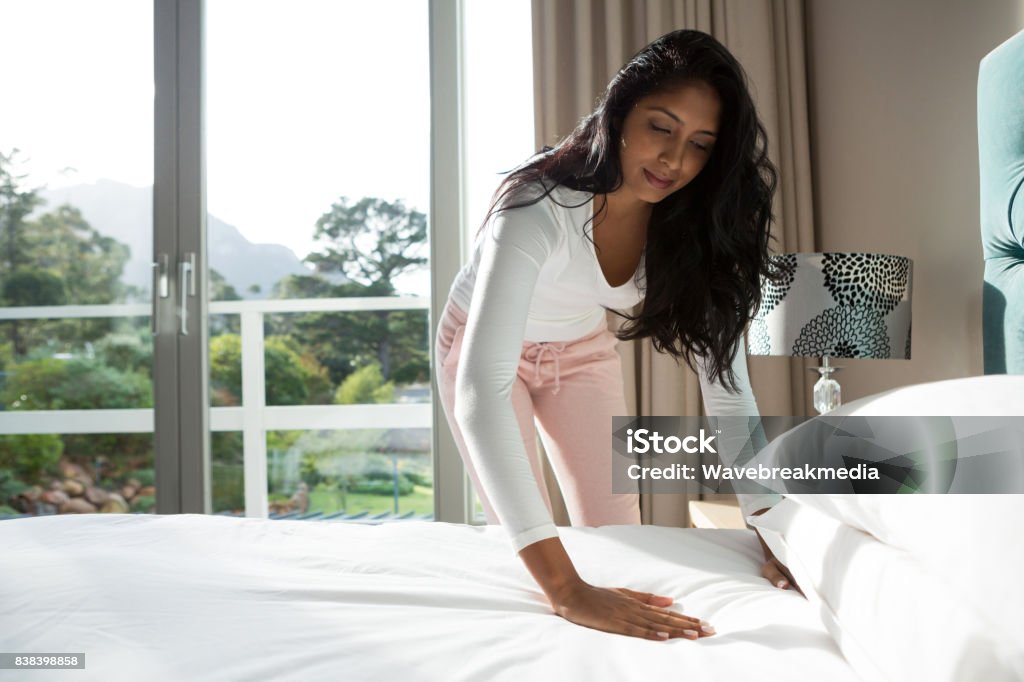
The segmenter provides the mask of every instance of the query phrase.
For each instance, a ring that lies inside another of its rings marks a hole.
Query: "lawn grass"
[[[394,512],[394,497],[360,493],[348,493],[346,499],[346,503],[343,509],[340,492],[325,490],[315,490],[310,492],[309,512],[320,511],[326,514],[342,511],[352,514],[367,511],[371,515],[387,512]],[[434,509],[433,492],[432,487],[414,486],[414,490],[411,494],[399,497],[398,515],[413,511],[417,516],[432,514]]]

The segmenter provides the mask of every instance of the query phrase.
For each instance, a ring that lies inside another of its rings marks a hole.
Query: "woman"
[[[767,265],[772,195],[777,178],[741,67],[719,42],[702,32],[683,30],[667,34],[639,52],[613,78],[594,112],[555,148],[532,158],[502,181],[476,239],[472,257],[454,281],[437,333],[437,379],[447,419],[489,522],[505,525],[513,546],[547,596],[557,614],[573,622],[605,631],[653,639],[704,637],[715,631],[706,621],[667,610],[671,597],[589,585],[579,577],[556,532],[541,474],[534,430],[538,425],[573,525],[640,524],[639,495],[611,493],[611,416],[627,415],[617,341],[650,337],[656,349],[683,359],[700,374],[708,415],[757,415],[748,380],[742,334],[760,303],[760,278],[773,276]],[[767,558],[762,574],[783,588],[787,581],[763,544]],[[606,308],[630,321],[615,335],[606,327]],[[746,513],[769,506],[771,500],[747,496],[740,501]],[[643,302],[636,317],[619,311]]]

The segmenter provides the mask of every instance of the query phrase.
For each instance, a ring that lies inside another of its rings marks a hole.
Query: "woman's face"
[[[689,183],[703,168],[710,158],[718,130],[721,103],[716,91],[704,82],[685,85],[640,99],[625,118],[620,145],[620,157],[624,183],[620,190],[644,202],[657,203]]]

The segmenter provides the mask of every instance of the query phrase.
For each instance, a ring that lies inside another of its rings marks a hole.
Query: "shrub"
[[[384,382],[379,362],[374,362],[356,370],[345,379],[335,393],[335,404],[364,404],[387,403],[393,402],[395,385],[393,381]]]
[[[326,401],[330,394],[331,385],[327,372],[310,353],[304,351],[295,339],[284,336],[269,336],[265,341],[266,404],[271,405],[299,405]],[[223,334],[210,339],[210,386],[216,405],[233,406],[241,403],[241,340],[238,334]]]
[[[132,500],[131,505],[132,511],[137,511],[145,513],[149,512],[155,506],[155,496],[144,495],[142,496],[138,496]]]
[[[360,493],[380,495],[394,495],[394,478],[389,478],[388,480],[370,479],[365,479],[355,482],[348,488],[348,492],[353,493]],[[412,482],[400,474],[398,477],[398,487],[399,495],[403,496],[411,494],[414,490],[414,486]]]
[[[425,353],[417,353],[416,358],[401,364],[392,373],[390,378],[398,384],[425,383],[430,381],[430,366],[429,355]]]
[[[155,485],[155,471],[151,468],[147,468],[143,469],[138,469],[132,472],[128,477],[137,479],[143,487],[148,486]]]
[[[9,409],[26,410],[152,408],[152,384],[149,378],[137,372],[125,372],[105,365],[99,360],[79,357],[67,360],[46,357],[20,363],[10,368],[6,383],[0,395],[0,399]]]
[[[47,474],[57,475],[57,465],[65,447],[59,435],[53,434],[25,434],[23,435],[0,435],[0,470],[11,470],[12,476],[30,481],[36,481]]]
[[[432,487],[432,478],[430,475],[420,472],[411,470],[402,471],[402,475],[416,485],[427,487]]]
[[[144,374],[148,374],[152,365],[152,342],[144,337],[140,332],[108,334],[94,344],[97,357],[106,365],[124,372],[136,372]],[[144,334],[149,335],[148,329]]]
[[[11,469],[0,469],[0,504],[6,504],[8,500],[16,496],[24,490],[30,487],[19,479]],[[12,510],[12,514],[17,512]]]

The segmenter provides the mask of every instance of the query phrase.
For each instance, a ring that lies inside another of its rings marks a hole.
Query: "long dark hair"
[[[664,35],[640,51],[612,78],[594,111],[580,121],[576,128],[553,149],[547,148],[510,173],[497,188],[480,230],[496,212],[533,204],[548,196],[557,185],[595,194],[610,194],[623,184],[618,145],[626,115],[639,99],[689,83],[702,82],[712,86],[721,100],[720,124],[714,149],[702,171],[685,186],[654,205],[648,226],[645,250],[645,283],[635,282],[646,293],[638,316],[605,308],[628,320],[615,335],[621,341],[651,337],[655,349],[683,359],[694,370],[694,356],[704,356],[710,382],[727,378],[732,392],[739,392],[731,366],[746,326],[761,304],[761,278],[775,280],[783,274],[769,260],[772,197],[777,184],[777,171],[767,156],[767,137],[748,90],[746,75],[738,61],[712,36],[695,30],[680,30]],[[543,192],[517,202],[520,191],[539,184]]]

